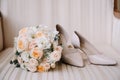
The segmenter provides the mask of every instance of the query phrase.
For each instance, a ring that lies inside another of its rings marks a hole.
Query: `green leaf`
[[[21,54],[20,52],[16,51],[16,53],[15,53],[17,56]]]
[[[35,27],[38,28],[39,28],[39,24],[38,26]]]
[[[13,64],[12,60],[11,59],[10,64]]]
[[[12,62],[15,64],[19,63],[18,62],[18,60],[16,59]]]
[[[54,39],[54,41],[56,41],[61,37],[58,35],[56,35]]]
[[[20,64],[16,64],[16,67],[20,67]]]

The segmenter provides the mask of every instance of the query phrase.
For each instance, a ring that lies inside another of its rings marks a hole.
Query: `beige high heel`
[[[67,36],[69,36],[65,30],[59,25],[56,25],[56,28],[58,32],[59,30],[61,40],[63,45],[63,49],[62,58],[63,62],[64,62],[71,65],[79,67],[83,67],[84,65],[82,57],[81,53],[82,55],[82,53],[79,49],[75,49],[71,42],[70,38]]]
[[[106,56],[101,53],[88,41],[82,36],[77,32],[75,30],[75,35],[78,37],[74,38],[73,37],[73,41],[72,44],[76,46],[74,47],[77,47],[83,51],[87,56],[88,59],[90,63],[98,65],[115,65],[118,63],[116,61]],[[74,42],[74,39],[79,40],[77,42],[79,43]],[[81,42],[78,42],[79,41]]]

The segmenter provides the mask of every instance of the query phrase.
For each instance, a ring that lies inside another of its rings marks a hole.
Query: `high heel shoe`
[[[75,32],[74,36],[75,35],[78,37],[75,37],[79,39],[75,39],[76,40],[78,40],[78,41],[75,42],[74,43],[74,37],[72,43],[72,44],[76,46],[74,47],[77,47],[83,51],[87,56],[88,59],[90,63],[98,65],[115,65],[118,63],[116,61],[106,56],[101,53],[87,40],[77,32],[75,30],[74,34]],[[81,42],[77,42],[79,41],[80,41]],[[91,54],[92,53],[94,54]]]
[[[82,57],[81,53],[82,55],[82,53],[79,49],[75,49],[71,42],[70,38],[67,36],[69,36],[65,30],[59,25],[57,23],[56,28],[58,32],[59,30],[61,42],[60,40],[61,44],[62,42],[63,47],[62,58],[63,62],[71,65],[79,67],[83,67],[84,65]]]

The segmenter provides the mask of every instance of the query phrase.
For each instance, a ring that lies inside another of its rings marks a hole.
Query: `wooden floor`
[[[10,59],[11,59],[14,54],[12,53],[13,49],[14,48],[9,48],[5,50],[0,53],[0,80],[120,80],[120,68],[119,64],[117,66],[101,66],[89,64],[85,64],[87,65],[83,68],[79,68],[68,65],[62,63],[58,63],[55,69],[54,70],[50,70],[49,72],[38,73],[34,73],[28,72],[24,70],[23,70],[20,68],[15,68],[14,65],[9,64]],[[120,63],[119,57],[118,59],[116,55],[116,60],[118,60],[118,63]]]

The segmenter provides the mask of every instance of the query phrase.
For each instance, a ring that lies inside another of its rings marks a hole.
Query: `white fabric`
[[[13,38],[17,35],[20,28],[27,26],[29,26],[41,24],[45,24],[51,27],[55,27],[56,24],[61,24],[67,31],[71,36],[72,34],[71,32],[75,30],[79,31],[84,37],[92,42],[93,42],[106,44],[111,43],[112,24],[113,8],[113,0],[0,0],[1,2],[0,1],[1,12],[3,13],[4,19],[5,45],[7,47],[13,45]]]
[[[34,73],[28,72],[19,68],[15,68],[13,65],[9,64],[9,62],[13,56],[14,55],[13,53],[13,49],[11,48],[9,48],[4,51],[0,53],[0,80],[120,80],[120,58],[118,53],[117,56],[110,56],[113,57],[117,60],[119,64],[116,66],[100,66],[98,65],[86,64],[87,65],[83,68],[79,68],[64,64],[59,63],[54,70],[50,70],[49,72],[39,73]],[[115,55],[115,53],[112,53],[112,55]],[[101,48],[105,49],[104,47]],[[111,51],[111,50],[112,49],[108,50]]]
[[[3,46],[3,41],[2,30],[1,21],[1,17],[0,19],[0,52],[2,50]]]

